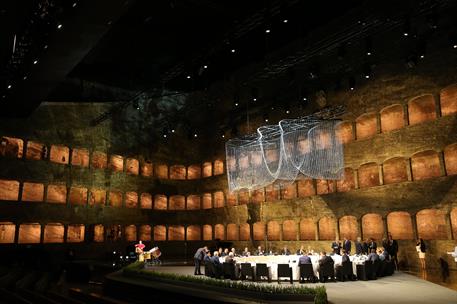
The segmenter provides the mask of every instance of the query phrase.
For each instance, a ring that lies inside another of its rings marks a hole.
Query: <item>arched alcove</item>
[[[201,240],[201,230],[200,226],[196,225],[191,225],[187,227],[187,240],[190,241],[197,241]]]
[[[284,221],[283,222],[283,235],[282,239],[285,241],[293,241],[297,240],[297,223],[293,220],[286,220]]]
[[[422,238],[426,240],[444,240],[448,239],[445,215],[445,212],[437,209],[425,209],[420,211],[416,215],[416,219],[418,235]]]
[[[383,178],[384,184],[391,184],[396,183],[403,182],[408,180],[407,166],[408,162],[405,158],[401,157],[395,157],[385,161],[383,164]]]
[[[27,202],[42,202],[44,199],[44,186],[42,183],[38,183],[24,182],[23,185],[22,197],[21,200]]]
[[[349,216],[344,216],[339,219],[339,224],[340,238],[346,238],[353,241],[359,236],[357,219],[355,216],[351,216],[347,215]]]
[[[373,213],[368,213],[370,214],[365,214],[362,218],[362,227],[363,235],[364,239],[371,238],[372,238],[377,241],[378,241],[382,240],[384,232],[382,217],[381,215]]]
[[[345,168],[344,171],[344,178],[340,180],[337,180],[336,186],[338,192],[346,192],[355,189],[355,179],[354,170],[351,168]]]
[[[411,162],[412,176],[413,180],[422,180],[430,178],[437,177],[441,176],[440,162],[438,152],[431,150],[427,150],[425,151],[419,152],[415,154],[411,157]]]
[[[46,243],[63,243],[64,239],[64,225],[60,223],[49,223],[45,225],[43,242]]]
[[[185,231],[183,226],[169,226],[168,229],[168,240],[173,241],[181,241],[185,240]]]
[[[74,148],[72,151],[71,164],[74,166],[88,167],[89,165],[89,152],[87,149],[83,148]]]
[[[280,239],[280,233],[281,235],[280,227],[279,223],[276,221],[269,221],[267,225],[267,239],[270,241],[279,241]]]
[[[413,125],[436,119],[435,100],[432,94],[427,94],[425,95],[419,96],[412,99],[408,102],[408,106],[409,124]]]
[[[357,136],[356,136],[358,140],[363,139],[369,138],[373,136],[377,133],[377,122],[376,113],[367,113],[360,115],[356,120],[356,132]]]
[[[379,174],[379,165],[373,162],[371,163],[367,163],[360,166],[358,170],[358,178],[359,188],[361,188],[372,187],[380,185]]]
[[[405,126],[404,113],[403,106],[399,104],[395,104],[384,108],[380,111],[381,132],[387,132],[403,128]]]
[[[451,115],[457,113],[457,84],[453,84],[453,85],[448,86],[441,90],[440,95],[440,102],[441,114],[442,116]]]
[[[388,232],[392,235],[393,239],[402,240],[411,240],[415,238],[413,233],[411,216],[408,212],[402,211],[397,211],[387,214],[387,220]]]

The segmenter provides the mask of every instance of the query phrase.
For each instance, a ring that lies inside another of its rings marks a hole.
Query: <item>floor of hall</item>
[[[445,287],[435,283],[423,279],[423,274],[404,273],[406,272],[395,272],[393,276],[383,277],[373,281],[328,282],[323,284],[327,290],[329,303],[338,304],[355,304],[359,303],[364,304],[368,303],[373,304],[380,303],[384,304],[389,303],[403,303],[428,304],[433,303],[448,304],[457,304],[457,291],[452,289],[457,287],[453,285]],[[159,266],[161,272],[192,275],[194,270],[193,266]],[[299,284],[304,286],[315,286],[321,283],[316,284]],[[427,278],[437,278],[434,274],[429,274]],[[258,284],[278,284],[277,283],[260,283]],[[298,285],[299,283],[295,281],[294,285]],[[289,284],[285,282],[280,285]]]

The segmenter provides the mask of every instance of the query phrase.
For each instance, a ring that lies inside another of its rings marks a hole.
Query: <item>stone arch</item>
[[[359,188],[362,188],[378,186],[380,185],[379,172],[379,166],[377,163],[372,162],[361,165],[358,170],[358,180]]]
[[[257,222],[253,224],[253,239],[256,241],[261,241],[265,239],[265,223],[263,222]]]
[[[362,227],[363,235],[364,239],[372,238],[376,241],[378,241],[382,240],[384,234],[384,230],[382,217],[380,214],[372,213],[367,213],[369,214],[365,214],[362,218]]]
[[[426,95],[419,96],[412,99],[408,102],[408,107],[409,125],[413,125],[428,121],[434,120],[436,119],[435,100],[432,94],[424,94]]]
[[[358,225],[357,218],[354,216],[346,215],[348,216],[344,216],[339,219],[339,223],[340,237],[342,238],[346,238],[350,240],[357,240],[355,239],[359,236],[358,229]]]
[[[64,239],[64,225],[61,223],[49,223],[45,225],[44,230],[44,235],[43,242],[46,243],[63,243]]]
[[[447,175],[452,175],[457,174],[457,143],[455,143],[445,147],[444,152],[444,161]]]
[[[405,126],[404,115],[404,110],[402,105],[398,104],[394,104],[386,107],[381,110],[380,113],[381,128],[381,132],[387,132],[403,128]]]
[[[171,241],[184,241],[185,239],[185,231],[184,226],[174,225],[172,225],[168,227],[168,240]]]
[[[225,240],[225,228],[223,224],[216,224],[214,228],[214,235],[215,239]]]
[[[203,240],[207,241],[208,240],[213,240],[212,231],[213,230],[211,225],[206,224],[206,225],[203,226]]]
[[[320,219],[318,223],[319,227],[319,240],[334,240],[336,236],[336,227],[335,218],[327,216],[325,216]]]
[[[201,227],[197,225],[191,225],[187,227],[187,240],[190,241],[197,241],[201,240]]]
[[[369,138],[373,136],[377,133],[377,114],[375,113],[367,113],[360,115],[356,120],[356,129],[357,139],[365,139]]]
[[[305,218],[300,221],[300,240],[315,240],[316,238],[316,228],[315,221],[311,218]]]
[[[436,209],[423,209],[416,214],[416,219],[418,235],[422,238],[428,240],[444,240],[448,239],[446,221],[445,217],[446,215],[444,211]]]
[[[416,153],[411,157],[411,162],[412,176],[413,180],[422,180],[430,178],[437,177],[441,176],[441,172],[440,163],[438,152],[431,150],[428,150]]]
[[[239,239],[239,232],[238,225],[233,223],[229,223],[231,224],[227,224],[226,231],[227,229],[227,240],[232,241],[238,241]]]
[[[383,178],[384,184],[389,184],[403,182],[408,180],[407,165],[408,163],[406,158],[400,157],[394,157],[384,161],[383,166]]]
[[[340,123],[339,123],[336,129],[336,135],[339,141],[344,144],[351,142],[353,139],[353,125],[351,121],[344,121]]]
[[[414,239],[414,232],[413,234],[411,215],[405,211],[396,211],[388,214],[387,217],[387,224],[389,233],[392,234],[393,239],[404,240],[410,240]]]
[[[293,241],[297,240],[297,223],[293,220],[287,220],[283,221],[283,240],[286,241]]]
[[[281,232],[280,229],[280,224],[276,221],[272,220],[274,221],[269,221],[267,225],[267,239],[270,241],[279,241]]]
[[[441,114],[442,116],[451,115],[457,113],[457,84],[453,84],[451,85],[446,87],[441,90],[440,95]]]

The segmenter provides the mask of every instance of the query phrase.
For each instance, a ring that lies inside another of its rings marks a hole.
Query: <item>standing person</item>
[[[366,239],[366,241],[364,241],[362,247],[363,245],[363,254],[364,254],[368,255],[370,252],[369,243],[369,239]]]
[[[426,267],[425,259],[426,247],[425,243],[422,238],[419,238],[416,243],[416,249],[418,253],[420,263],[421,267],[421,270],[424,271]]]
[[[370,250],[375,250],[376,253],[377,248],[377,244],[374,240],[373,238],[370,238],[369,244],[368,244],[370,252],[372,251]]]
[[[363,244],[361,240],[361,237],[357,237],[357,239],[355,243],[356,253],[356,255],[361,255],[364,251]]]
[[[389,233],[388,238],[388,243],[387,252],[388,252],[390,256],[392,261],[394,262],[395,268],[397,271],[398,269],[398,260],[397,256],[398,252],[398,243],[397,241],[393,239],[392,234]]]
[[[350,255],[351,251],[351,247],[352,247],[351,241],[346,237],[344,239],[343,245],[343,249],[346,251],[347,255]]]
[[[207,246],[205,246],[201,248],[198,248],[194,256],[195,267],[194,274],[195,275],[201,275],[201,271],[200,266],[202,262],[205,257],[206,253],[208,250]]]
[[[338,238],[332,243],[331,247],[333,251],[334,254],[336,254],[340,255],[341,244],[338,239]]]

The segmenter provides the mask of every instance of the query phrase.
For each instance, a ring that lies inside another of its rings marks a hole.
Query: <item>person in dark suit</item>
[[[363,247],[363,243],[361,242],[361,238],[359,237],[357,237],[357,239],[355,243],[356,253],[356,255],[361,255],[364,251]]]
[[[342,251],[342,263],[349,262],[350,260],[346,250],[344,248]]]
[[[344,238],[343,247],[343,249],[347,252],[345,253],[350,254],[352,245],[351,241],[347,238]]]
[[[200,270],[201,263],[205,257],[206,253],[208,249],[207,246],[203,246],[205,247],[198,248],[194,256],[195,267],[194,271],[194,275],[201,275],[201,268]]]
[[[328,277],[323,276],[323,270],[325,266],[332,267],[334,267],[334,263],[333,259],[329,256],[326,255],[326,252],[321,252],[321,257],[318,263],[319,263],[319,277],[321,282],[326,282],[327,278]]]
[[[341,244],[337,238],[332,244],[331,247],[333,251],[334,254],[338,254],[338,255],[340,254]]]
[[[368,256],[367,261],[371,261],[372,263],[378,260],[379,260],[379,258],[378,254],[377,254],[375,249],[371,249],[370,254]]]
[[[230,252],[225,258],[224,263],[229,263],[233,264],[235,263],[234,256],[233,252]]]
[[[377,248],[377,244],[372,237],[371,239],[370,237],[370,241],[368,245],[369,245],[370,252],[374,249],[376,253]]]
[[[222,275],[222,264],[220,263],[219,256],[219,252],[217,251],[215,251],[212,258],[211,257],[211,262],[214,266],[215,273],[215,277],[218,278]]]
[[[395,268],[397,271],[398,269],[398,260],[397,256],[398,252],[398,243],[397,241],[393,239],[392,235],[389,232],[388,239],[388,245],[387,250],[390,256],[392,261],[394,262]]]
[[[227,248],[226,247],[220,256],[223,257],[228,256],[229,253],[229,249]]]
[[[263,251],[261,246],[258,246],[257,250],[255,251],[255,255],[258,256],[265,255],[265,252]]]
[[[304,247],[302,244],[299,250],[297,250],[296,254],[298,255],[302,255],[306,253],[304,249]]]
[[[370,252],[369,245],[369,239],[368,239],[362,243],[363,249],[363,254],[367,254],[367,256]]]
[[[290,251],[287,246],[284,246],[283,250],[281,252],[282,255],[290,255]]]
[[[298,263],[299,265],[304,264],[311,264],[312,262],[311,263],[311,258],[308,256],[306,252],[304,252],[303,255],[300,256]]]
[[[245,257],[251,256],[250,255],[250,253],[248,247],[245,247],[244,251],[242,252],[242,256]]]

